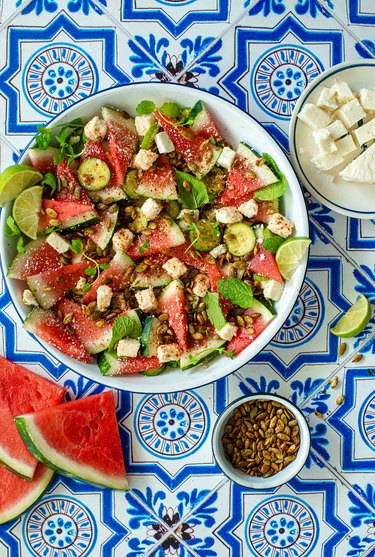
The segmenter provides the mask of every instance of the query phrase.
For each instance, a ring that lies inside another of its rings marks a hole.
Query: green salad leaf
[[[265,250],[271,253],[275,254],[280,245],[286,241],[281,237],[276,235],[271,237],[265,238],[263,243],[262,246]]]
[[[207,292],[204,298],[204,301],[206,305],[206,309],[207,315],[210,321],[216,330],[220,330],[225,326],[226,322],[222,310],[219,299],[219,294],[211,292]]]
[[[128,316],[120,316],[115,319],[113,324],[112,331],[112,336],[108,350],[113,353],[114,351],[114,347],[118,341],[126,337],[136,339],[140,337],[141,332],[141,328],[140,323]],[[114,355],[117,356],[116,352]]]
[[[252,307],[253,301],[253,291],[250,285],[236,278],[225,278],[217,281],[217,286],[219,291],[223,297],[229,300],[240,307],[246,309]]]
[[[179,117],[180,113],[180,108],[177,103],[173,102],[165,102],[160,106],[159,110],[171,118],[176,119]]]
[[[176,180],[179,193],[182,201],[185,206],[190,209],[196,209],[201,207],[209,202],[209,198],[206,186],[205,186],[204,182],[187,173],[177,170],[176,171]]]
[[[154,102],[152,101],[147,100],[143,100],[137,105],[136,110],[136,111],[138,115],[145,115],[150,114],[155,110],[156,106]]]
[[[52,173],[48,172],[49,173],[46,173],[41,181],[41,185],[45,186],[49,186],[51,189],[49,196],[52,197],[56,191],[57,183],[56,177]]]
[[[268,201],[273,200],[280,197],[284,195],[287,190],[288,182],[284,174],[280,170],[274,159],[267,153],[263,153],[262,156],[265,161],[267,165],[277,177],[278,181],[265,187],[261,188],[254,193],[255,198],[260,201]]]

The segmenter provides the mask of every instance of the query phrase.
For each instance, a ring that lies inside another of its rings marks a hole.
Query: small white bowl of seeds
[[[248,395],[234,401],[221,413],[215,425],[212,438],[212,445],[215,458],[217,463],[223,472],[234,482],[252,489],[267,489],[277,487],[286,483],[299,473],[306,461],[310,448],[310,431],[305,418],[300,410],[288,400],[280,396],[266,393],[257,394]]]

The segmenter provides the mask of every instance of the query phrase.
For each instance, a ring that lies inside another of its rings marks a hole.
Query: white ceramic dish
[[[200,99],[206,103],[224,137],[236,147],[241,139],[260,152],[267,152],[274,158],[289,182],[289,189],[285,196],[285,215],[295,223],[295,232],[297,236],[309,236],[309,229],[306,208],[300,185],[292,168],[283,152],[270,135],[250,116],[227,101],[206,92],[176,84],[137,83],[104,91],[78,103],[54,119],[49,125],[70,121],[75,118],[80,117],[87,120],[99,113],[102,106],[112,106],[123,108],[135,116],[135,108],[142,99],[152,100],[158,105],[167,100],[174,100],[183,106],[192,106]],[[170,369],[159,376],[151,377],[138,374],[121,377],[102,377],[96,364],[83,364],[66,356],[46,343],[36,338],[44,349],[68,367],[88,378],[114,388],[145,393],[170,392],[198,387],[228,375],[249,361],[273,338],[287,318],[295,302],[304,279],[307,263],[307,255],[287,285],[281,299],[277,304],[277,315],[260,336],[233,361],[225,356],[218,357],[207,367],[198,366],[183,372],[179,369]],[[0,227],[1,233],[0,254],[3,273],[12,299],[22,322],[29,310],[20,302],[24,285],[19,281],[5,278],[10,263],[16,252],[14,239],[6,237],[4,233],[5,222],[10,212],[10,204],[2,211]],[[19,162],[27,162],[26,152]]]
[[[309,427],[303,414],[295,405],[285,398],[276,395],[263,393],[256,393],[256,394],[245,396],[232,402],[220,415],[214,427],[212,438],[212,446],[215,459],[223,472],[234,482],[248,488],[263,490],[277,487],[286,483],[299,473],[305,463],[309,453],[311,441]],[[233,412],[236,408],[244,403],[258,399],[277,402],[285,406],[295,417],[298,423],[300,434],[300,446],[295,460],[279,472],[267,478],[251,476],[233,466],[226,456],[223,445],[221,440],[224,433],[224,429]]]
[[[293,164],[298,176],[310,193],[316,197],[320,202],[333,210],[350,217],[368,219],[375,219],[375,189],[374,184],[362,184],[343,180],[337,175],[332,183],[328,173],[320,172],[315,168],[311,161],[311,153],[316,152],[316,146],[309,128],[297,118],[302,108],[307,102],[316,103],[320,92],[323,87],[330,87],[336,81],[344,81],[348,83],[354,92],[363,87],[370,88],[375,88],[375,60],[366,59],[353,62],[347,62],[330,68],[317,77],[305,90],[297,102],[291,119],[289,136],[291,157]],[[302,147],[303,153],[299,152]]]

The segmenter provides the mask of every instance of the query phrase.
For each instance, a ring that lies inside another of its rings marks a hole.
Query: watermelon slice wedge
[[[109,284],[113,291],[118,291],[130,284],[130,280],[131,272],[130,274],[125,271],[134,266],[133,260],[126,254],[121,252],[117,252],[109,263],[109,267],[102,272],[99,277],[85,294],[81,300],[85,303],[89,303],[97,298],[97,291],[99,287],[104,284]]]
[[[32,479],[36,468],[37,462],[24,445],[17,431],[14,421],[14,417],[22,413],[31,412],[60,404],[65,394],[66,389],[59,386],[17,364],[10,361],[0,356],[0,462],[19,475],[28,479]]]
[[[161,215],[154,221],[157,226],[152,235],[149,236],[142,233],[127,251],[128,255],[133,258],[145,257],[151,254],[157,253],[162,250],[166,250],[169,248],[180,245],[185,243],[185,238],[181,230],[177,224],[168,217]]]
[[[163,290],[159,298],[159,307],[162,313],[168,314],[168,319],[171,327],[175,333],[179,344],[182,350],[186,351],[188,347],[187,344],[187,316],[185,307],[186,303],[183,285],[180,280],[173,280]]]
[[[67,165],[66,161],[62,161],[56,167],[56,175],[61,184],[61,188],[59,192],[55,194],[55,198],[64,201],[71,201],[86,204],[92,206],[92,203],[88,195],[84,189],[80,184],[77,175],[73,171],[72,166]]]
[[[244,314],[253,318],[253,322],[251,325],[244,327],[238,327],[236,334],[229,342],[226,348],[228,352],[234,351],[235,355],[237,355],[253,342],[266,327],[268,323],[276,316],[270,312],[268,308],[258,300],[254,299],[253,306],[245,311]]]
[[[102,115],[107,124],[107,132],[111,157],[116,177],[116,184],[121,187],[124,183],[127,170],[132,158],[136,151],[138,143],[138,138],[133,119],[129,117],[124,113],[118,110],[112,108],[104,107],[102,110]]]
[[[54,158],[58,151],[59,150],[53,147],[49,147],[43,150],[38,148],[29,148],[27,151],[30,163],[33,167],[37,169],[43,174],[50,172],[54,172],[55,169]]]
[[[4,467],[0,465],[0,483],[1,487],[0,494],[0,525],[14,519],[24,512],[40,497],[47,487],[53,477],[54,471],[46,467],[38,462],[32,482],[19,477]]]
[[[278,282],[283,282],[283,279],[278,268],[274,255],[266,250],[260,246],[258,253],[248,262],[248,269],[254,273],[274,280]]]
[[[62,267],[61,256],[50,244],[46,242],[46,238],[37,238],[39,239],[33,240],[26,245],[25,252],[17,254],[10,266],[8,273],[8,277],[23,280],[30,276]]]
[[[55,407],[15,418],[17,427],[25,443],[33,455],[44,464],[66,476],[104,487],[123,490],[128,488],[115,407],[113,392],[109,391],[80,399]]]

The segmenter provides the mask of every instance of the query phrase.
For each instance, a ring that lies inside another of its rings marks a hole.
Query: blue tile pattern
[[[253,360],[228,377],[194,391],[149,396],[123,392],[116,393],[117,414],[131,490],[126,493],[103,490],[57,475],[43,496],[20,517],[0,527],[0,556],[23,557],[172,557],[308,557],[375,557],[375,320],[357,338],[347,340],[345,351],[339,356],[339,339],[329,334],[329,328],[361,292],[375,304],[375,221],[351,219],[334,213],[306,193],[312,243],[307,274],[296,303],[284,326],[266,348]],[[375,57],[375,3],[371,0],[12,0],[0,3],[0,111],[1,169],[15,162],[39,126],[79,100],[105,88],[137,81],[169,81],[207,90],[234,102],[257,118],[288,154],[288,125],[295,103],[306,86],[324,69],[346,60]],[[278,489],[253,492],[230,482],[215,464],[211,449],[212,430],[217,417],[229,402],[245,393],[279,392],[301,407],[310,425],[312,442],[309,457],[299,476]],[[40,344],[25,333],[1,276],[0,283],[0,353],[67,387],[67,400],[104,391],[104,387],[74,373],[43,350]]]

